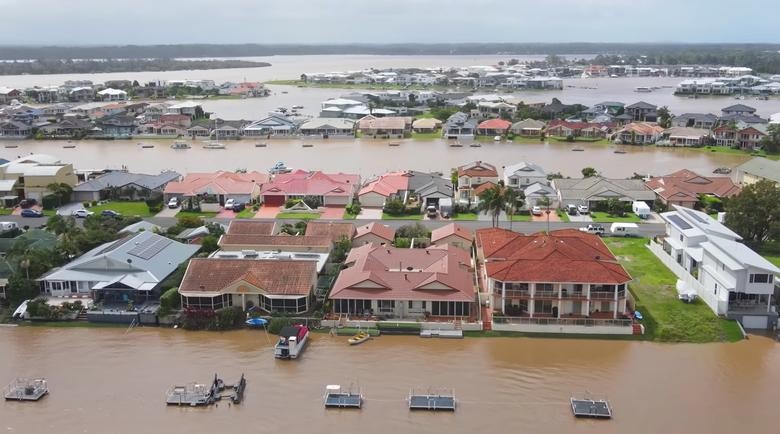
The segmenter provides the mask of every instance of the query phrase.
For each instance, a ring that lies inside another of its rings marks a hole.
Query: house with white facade
[[[770,329],[777,323],[778,315],[773,300],[775,288],[775,277],[780,270],[761,256],[740,242],[741,237],[722,224],[700,211],[674,205],[674,211],[660,214],[666,224],[666,234],[662,239],[650,243],[650,248],[679,279],[678,285],[694,291],[716,314],[740,321],[745,329]]]
[[[548,184],[547,175],[541,166],[527,162],[521,162],[516,164],[505,167],[503,177],[505,185],[516,189],[523,189],[535,183]]]

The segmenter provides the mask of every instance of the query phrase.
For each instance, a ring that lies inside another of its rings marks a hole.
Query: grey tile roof
[[[766,179],[779,183],[780,183],[780,161],[775,161],[760,157],[756,157],[748,161],[737,167],[737,170],[746,173]]]
[[[655,110],[658,106],[642,101],[638,102],[625,107],[627,109],[639,108],[642,109],[651,109]]]
[[[181,176],[178,172],[172,171],[167,171],[156,175],[140,174],[121,171],[112,171],[74,187],[73,191],[92,192],[98,191],[112,187],[122,187],[133,184],[152,190],[163,188],[169,182],[178,180]]]
[[[647,187],[643,180],[621,179],[611,179],[600,177],[590,177],[592,178],[574,179],[558,179],[554,181],[556,187],[560,193],[561,198],[564,202],[568,200],[604,200],[608,198],[613,197],[624,200],[634,200],[647,201],[655,199],[655,193]]]
[[[437,191],[443,192],[445,189],[447,194],[452,195],[452,185],[451,180],[443,178],[436,174],[414,171],[409,171],[410,176],[408,184],[408,189],[414,191],[419,194],[427,195]],[[425,194],[421,193],[423,190]]]
[[[735,104],[727,107],[725,107],[720,111],[725,112],[732,112],[736,111],[753,113],[757,110],[755,108],[742,104]]]

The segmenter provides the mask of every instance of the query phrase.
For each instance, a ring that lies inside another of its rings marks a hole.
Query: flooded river
[[[0,330],[0,382],[9,382],[17,376],[46,376],[52,393],[39,403],[0,403],[0,430],[10,433],[133,433],[277,432],[292,433],[483,433],[492,432],[535,433],[771,433],[780,423],[776,396],[780,378],[780,348],[772,340],[757,337],[736,344],[670,345],[635,342],[547,339],[473,338],[456,341],[426,340],[413,337],[380,337],[358,347],[348,347],[343,337],[316,334],[301,360],[277,362],[270,351],[272,341],[262,332],[199,333],[162,329],[137,329],[127,334],[123,329],[54,329],[24,327]],[[197,380],[205,382],[216,372],[231,382],[245,372],[249,383],[243,405],[191,409],[165,406],[165,392],[171,385]],[[455,414],[410,413],[404,401],[411,388],[453,388],[459,405]],[[568,398],[586,391],[610,399],[616,416],[610,421],[577,420],[571,415]],[[324,410],[321,399],[325,384],[360,385],[367,399],[362,411]]]

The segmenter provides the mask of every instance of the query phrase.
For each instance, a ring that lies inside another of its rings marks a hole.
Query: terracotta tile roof
[[[435,243],[439,240],[443,239],[452,235],[454,235],[465,240],[469,242],[473,241],[474,237],[472,232],[464,227],[455,223],[451,223],[444,226],[437,228],[432,231],[431,238],[431,242]]]
[[[227,232],[227,234],[234,235],[244,234],[245,235],[273,235],[275,227],[275,223],[271,221],[234,220],[229,225]]]
[[[375,222],[373,222],[366,225],[361,226],[357,228],[355,236],[356,239],[368,234],[373,234],[389,242],[393,241],[395,237],[395,229],[385,225]]]
[[[502,130],[506,130],[510,128],[512,124],[508,121],[503,119],[491,119],[482,122],[478,125],[478,129]]]
[[[271,261],[244,259],[217,259],[197,258],[191,260],[179,288],[179,292],[186,296],[196,296],[200,293],[221,293],[228,287],[238,282],[243,281],[262,290],[270,295],[307,295],[311,291],[313,280],[316,275],[316,261],[297,261],[277,260]]]
[[[194,196],[201,193],[218,194],[249,194],[253,191],[255,187],[268,182],[269,178],[268,174],[257,172],[238,173],[219,171],[211,173],[192,173],[188,174],[179,182],[172,182],[167,184],[164,191],[167,194],[181,194],[187,196]]]
[[[278,235],[260,235],[238,234],[225,234],[219,239],[219,246],[243,245],[252,246],[257,246],[256,250],[265,250],[268,248],[292,246],[317,247],[330,248],[332,242],[329,236],[300,236]]]
[[[341,196],[352,196],[355,190],[360,184],[360,179],[359,175],[338,173],[332,174],[327,174],[320,171],[310,172],[300,169],[290,173],[275,175],[272,181],[263,185],[260,195],[306,195],[332,197]]]
[[[414,300],[474,302],[475,293],[469,268],[470,260],[468,253],[459,248],[447,246],[437,246],[426,249],[400,249],[369,244],[351,250],[345,262],[350,266],[340,273],[330,294],[330,299]]]
[[[598,236],[571,229],[526,235],[498,228],[476,230],[476,247],[482,250],[483,258],[488,276],[499,281],[521,282],[568,283],[588,283],[617,284],[629,282],[631,278],[625,269],[620,265],[604,243]]]
[[[637,134],[644,135],[656,135],[660,134],[664,132],[664,128],[654,123],[644,122],[633,122],[624,126],[618,133],[629,132],[633,132]]]
[[[485,191],[496,186],[497,186],[497,184],[492,182],[486,182],[474,187],[473,191],[474,195],[478,196]]]
[[[491,164],[480,161],[476,161],[465,165],[457,167],[458,176],[461,177],[465,176],[472,177],[498,177],[498,173],[495,166]]]
[[[353,223],[349,222],[308,221],[305,236],[327,236],[334,242],[340,241],[341,239],[345,237],[350,240],[355,236],[356,229]]]
[[[403,130],[412,124],[412,117],[398,117],[394,116],[380,117],[367,116],[358,121],[360,130],[369,129],[382,129]]]
[[[651,179],[645,184],[666,201],[693,201],[698,200],[699,194],[711,194],[721,198],[734,196],[742,190],[728,177],[708,177],[699,175],[696,173],[687,169],[684,169],[665,176]]]
[[[390,172],[382,175],[378,178],[371,181],[360,190],[359,195],[373,192],[386,197],[395,194],[399,191],[408,190],[409,180],[412,175],[407,172],[400,171],[402,172]]]

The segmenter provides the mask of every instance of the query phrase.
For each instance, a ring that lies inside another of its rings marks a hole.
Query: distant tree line
[[[0,75],[41,74],[97,73],[118,72],[161,71],[198,70],[233,68],[250,68],[271,66],[266,62],[259,62],[239,60],[177,60],[166,58],[159,59],[135,59],[117,60],[113,59],[99,60],[83,60],[76,61],[69,59],[64,60],[42,59],[31,61],[0,62]]]
[[[752,68],[754,72],[761,73],[775,74],[780,73],[780,53],[776,48],[772,51],[761,49],[749,49],[742,47],[723,46],[716,49],[708,46],[695,46],[682,50],[667,50],[660,48],[649,48],[642,52],[631,52],[620,55],[616,54],[607,55],[599,54],[590,63],[605,65],[622,64],[638,65],[642,64],[649,65],[719,65],[740,66]]]

